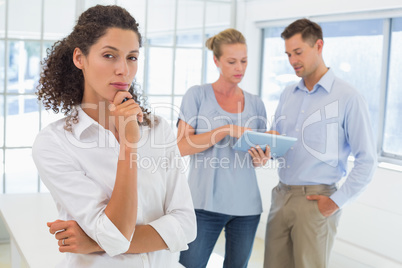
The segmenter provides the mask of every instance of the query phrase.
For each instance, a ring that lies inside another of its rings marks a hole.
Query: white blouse
[[[83,254],[66,253],[66,259],[57,267],[181,267],[178,263],[179,252],[188,248],[187,244],[194,240],[196,235],[196,223],[193,205],[182,162],[176,143],[176,139],[170,127],[164,119],[158,117],[159,123],[151,128],[141,126],[141,138],[138,144],[138,208],[137,225],[149,224],[158,232],[168,246],[168,250],[163,250],[141,254],[123,254],[128,250],[130,243],[104,213],[105,208],[111,196],[115,181],[119,151],[119,144],[114,135],[88,116],[82,109],[78,108],[79,114],[79,122],[73,125],[73,132],[64,131],[65,120],[61,119],[49,125],[39,133],[33,146],[33,157],[41,178],[53,197],[59,212],[59,218],[63,220],[75,220],[86,233],[101,246],[105,253]]]

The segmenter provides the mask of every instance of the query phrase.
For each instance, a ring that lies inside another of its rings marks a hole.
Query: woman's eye
[[[137,61],[139,59],[137,57],[133,56],[128,58],[133,61]]]
[[[109,59],[113,58],[113,55],[109,54],[105,54],[104,57]]]

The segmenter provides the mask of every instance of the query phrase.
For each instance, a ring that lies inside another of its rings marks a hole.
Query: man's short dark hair
[[[322,28],[316,23],[304,18],[305,19],[300,19],[295,21],[286,27],[284,31],[282,32],[281,37],[285,40],[289,39],[290,38],[296,34],[301,33],[302,38],[304,42],[308,42],[312,47],[316,42],[316,41],[320,39],[323,40],[323,37]]]

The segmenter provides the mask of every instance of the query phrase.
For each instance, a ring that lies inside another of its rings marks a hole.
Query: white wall
[[[378,168],[371,183],[366,191],[354,202],[345,207],[342,216],[334,249],[334,254],[344,256],[368,267],[385,268],[402,267],[402,193],[402,172],[390,170],[383,168]],[[402,0],[339,0],[335,1],[317,0],[306,0],[302,1],[290,0],[253,0],[249,1],[240,1],[237,8],[238,16],[236,27],[247,37],[249,62],[247,73],[242,83],[242,87],[249,92],[258,93],[260,68],[261,32],[256,26],[256,22],[270,20],[295,19],[304,17],[364,11],[372,11],[398,8],[402,8]],[[265,229],[271,196],[271,189],[276,185],[278,178],[275,169],[261,169],[257,171],[260,188],[263,201],[264,211],[257,234],[259,238],[264,238]]]

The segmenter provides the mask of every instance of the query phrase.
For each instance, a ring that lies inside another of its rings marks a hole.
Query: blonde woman
[[[183,98],[178,123],[178,146],[182,155],[190,155],[191,166],[189,172],[189,182],[197,219],[197,239],[189,245],[189,250],[181,252],[180,261],[186,268],[205,267],[221,231],[225,229],[226,241],[224,267],[246,267],[249,259],[262,208],[261,200],[254,168],[265,164],[270,157],[270,150],[266,147],[265,154],[261,148],[253,148],[247,153],[233,150],[232,146],[245,130],[266,132],[266,113],[264,105],[260,98],[243,90],[238,85],[244,77],[247,65],[247,48],[244,36],[238,31],[234,29],[227,29],[207,40],[206,45],[214,54],[213,59],[220,73],[219,79],[214,83],[194,86],[189,89]]]

